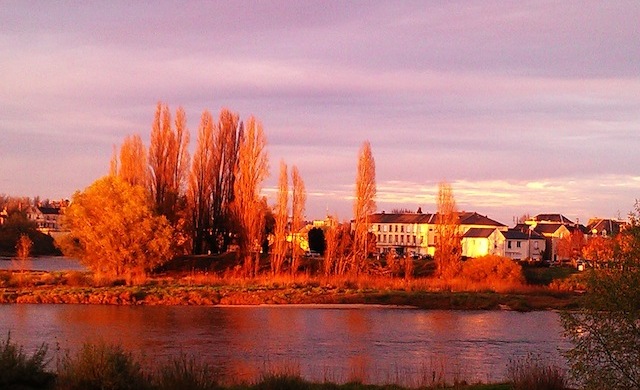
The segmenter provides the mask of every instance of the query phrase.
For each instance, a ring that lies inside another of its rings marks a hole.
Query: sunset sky
[[[511,226],[515,215],[559,212],[585,223],[589,217],[625,217],[640,194],[640,1],[625,1],[288,1],[230,2],[30,1],[1,1],[0,7],[0,194],[68,198],[107,172],[113,144],[120,144],[127,134],[139,133],[147,144],[156,103],[163,100],[174,111],[179,106],[185,107],[194,150],[200,114],[207,108],[216,115],[225,106],[247,118],[251,113],[262,121],[269,144],[271,175],[263,191],[272,201],[280,158],[299,167],[308,191],[307,218],[322,218],[327,210],[343,219],[350,218],[358,149],[364,140],[369,140],[377,163],[378,211],[405,208],[434,212],[437,182],[449,180],[460,209],[480,212]]]

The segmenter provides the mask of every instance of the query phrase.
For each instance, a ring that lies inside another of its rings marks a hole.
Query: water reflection
[[[438,378],[491,381],[503,379],[509,359],[523,357],[528,353],[534,353],[552,361],[561,362],[558,349],[565,349],[567,344],[561,337],[557,314],[552,312],[521,313],[492,311],[426,311],[369,307],[330,308],[292,307],[138,307],[63,305],[0,305],[0,334],[11,331],[12,339],[31,350],[43,342],[74,350],[86,341],[102,340],[120,343],[150,364],[184,352],[210,364],[231,378],[250,380],[266,370],[293,369],[310,379],[343,381],[353,379],[379,383],[392,381],[412,385],[427,384]]]

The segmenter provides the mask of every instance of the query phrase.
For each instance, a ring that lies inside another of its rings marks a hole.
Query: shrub
[[[208,365],[197,363],[193,357],[189,358],[185,355],[170,360],[166,365],[160,368],[156,375],[157,388],[161,390],[184,389],[202,390],[217,389],[218,385],[214,371]]]
[[[85,343],[77,353],[72,357],[67,353],[58,363],[58,369],[57,388],[68,390],[98,389],[107,390],[145,389],[149,388],[148,381],[142,371],[140,363],[136,361],[130,353],[124,351],[120,345],[110,345],[103,342],[94,344]]]
[[[311,384],[303,379],[298,375],[287,373],[277,373],[273,374],[269,374],[262,376],[261,380],[253,386],[254,389],[259,390],[288,390],[309,389],[313,388]]]
[[[544,364],[539,357],[528,356],[521,360],[510,361],[507,371],[508,379],[513,385],[513,390],[564,390],[568,384],[564,373],[561,369],[554,365]]]
[[[23,351],[22,347],[17,346],[11,342],[10,335],[8,333],[6,341],[0,341],[0,389],[15,388],[49,388],[53,381],[53,375],[44,370],[48,362],[46,359],[47,351],[46,345],[41,345],[29,358]]]
[[[463,265],[460,277],[464,280],[473,284],[482,285],[495,290],[503,290],[523,285],[525,280],[523,274],[521,266],[509,258],[493,255],[487,255],[466,261]]]

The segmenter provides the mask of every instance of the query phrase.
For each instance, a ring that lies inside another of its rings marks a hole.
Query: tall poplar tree
[[[189,134],[186,124],[186,114],[181,107],[177,109],[174,125],[171,124],[171,116],[169,108],[166,104],[158,103],[151,131],[151,142],[149,150],[150,184],[151,192],[157,212],[166,216],[172,223],[176,222],[177,207],[179,198],[184,190],[189,162],[188,144],[189,140]]]
[[[274,275],[280,275],[284,262],[287,249],[287,235],[288,213],[289,212],[288,205],[289,196],[287,164],[282,160],[280,163],[280,174],[278,184],[278,188],[277,203],[275,207],[275,227],[273,249],[271,256],[271,270]]]
[[[304,225],[304,214],[306,202],[306,192],[303,180],[296,165],[292,167],[292,183],[293,187],[292,202],[292,226],[291,230],[292,234],[292,242],[293,246],[292,251],[292,273],[296,273],[299,266],[299,261],[301,253],[300,242],[300,232]]]
[[[211,208],[212,228],[215,239],[212,243],[216,252],[224,251],[229,243],[230,232],[234,230],[231,219],[230,205],[234,199],[234,186],[238,165],[240,140],[243,136],[243,125],[238,116],[227,109],[222,109],[219,115],[219,120],[215,130],[213,145],[213,163],[210,174],[212,186],[212,203]]]
[[[214,131],[214,123],[211,113],[205,110],[201,116],[196,147],[192,163],[188,181],[187,200],[191,216],[191,221],[193,233],[193,253],[200,254],[204,252],[205,237],[211,225],[212,189],[211,173],[214,166],[214,153],[213,149]]]
[[[375,162],[372,153],[369,141],[365,141],[360,148],[358,162],[355,191],[354,212],[354,236],[352,266],[352,271],[358,273],[364,270],[368,253],[368,221],[371,214],[375,213],[376,209],[375,197],[376,195]]]
[[[445,181],[438,184],[436,227],[436,248],[435,253],[436,271],[438,276],[446,280],[455,277],[460,270],[461,266],[461,242],[459,220],[459,216],[451,185]]]
[[[238,169],[234,184],[234,196],[232,207],[234,216],[239,226],[238,236],[241,253],[244,258],[245,272],[249,275],[256,275],[259,268],[259,256],[264,234],[264,212],[260,196],[260,192],[262,183],[268,175],[268,158],[266,150],[266,141],[261,123],[252,116],[247,121],[244,135],[240,143],[238,158]]]
[[[142,186],[146,188],[148,181],[148,172],[146,160],[146,149],[139,135],[129,135],[125,138],[121,146],[119,156],[119,164],[116,160],[115,154],[111,163],[111,174],[114,174],[130,184]]]

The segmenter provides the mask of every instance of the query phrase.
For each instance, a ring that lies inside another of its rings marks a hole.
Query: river
[[[147,362],[157,362],[183,353],[208,363],[230,380],[250,380],[258,377],[262,372],[287,369],[313,380],[328,380],[340,382],[357,379],[372,383],[394,382],[413,386],[430,384],[434,380],[498,381],[505,378],[508,362],[531,354],[562,366],[561,351],[569,346],[562,337],[557,313],[549,311],[524,313],[505,311],[432,311],[374,306],[267,306],[241,307],[161,306],[7,305],[0,305],[0,335],[11,331],[11,339],[31,352],[40,344],[47,343],[53,355],[58,350],[75,350],[84,342],[101,340],[120,344]]]
[[[49,272],[60,271],[85,271],[88,269],[84,266],[76,259],[60,256],[39,256],[21,260],[8,257],[0,257],[0,270],[14,270],[37,271],[45,271]]]

